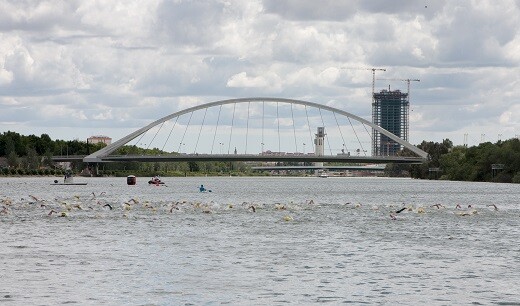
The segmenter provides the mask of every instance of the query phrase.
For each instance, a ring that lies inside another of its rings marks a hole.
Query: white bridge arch
[[[85,162],[102,162],[103,158],[149,130],[171,119],[195,111],[228,104],[252,102],[276,102],[307,106],[325,110],[345,116],[368,126],[398,143],[424,159],[428,158],[428,153],[420,149],[390,132],[378,126],[367,120],[346,111],[325,105],[317,103],[294,99],[261,97],[254,97],[252,98],[242,98],[222,100],[203,104],[185,109],[171,114],[161,118],[139,129],[103,148],[87,156],[82,160]]]

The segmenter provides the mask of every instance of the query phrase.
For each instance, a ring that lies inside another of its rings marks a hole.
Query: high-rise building
[[[392,133],[404,140],[408,141],[409,123],[409,105],[408,94],[397,90],[393,91],[387,90],[383,90],[378,93],[374,93],[372,108],[372,120],[374,124],[379,126]],[[403,148],[400,144],[375,130],[373,130],[372,147],[372,156],[395,156]]]

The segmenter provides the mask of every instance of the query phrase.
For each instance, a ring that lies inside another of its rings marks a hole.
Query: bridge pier
[[[99,163],[87,163],[87,168],[90,172],[91,176],[99,176]]]

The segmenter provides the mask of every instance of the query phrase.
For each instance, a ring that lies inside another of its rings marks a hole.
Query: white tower
[[[314,139],[315,147],[315,155],[318,156],[323,156],[324,154],[324,141],[326,133],[325,132],[325,128],[323,127],[317,127],[317,132],[315,135],[315,141]],[[323,162],[317,162],[316,161],[315,166],[319,167],[323,167]]]

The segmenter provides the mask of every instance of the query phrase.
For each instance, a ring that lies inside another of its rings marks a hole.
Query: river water
[[[29,305],[82,304],[211,305],[351,304],[454,305],[472,304],[520,305],[520,185],[374,178],[272,178],[199,177],[195,178],[165,178],[165,186],[149,186],[146,178],[139,178],[136,186],[126,186],[126,178],[75,178],[75,182],[88,182],[86,186],[50,186],[54,178],[0,178],[0,304]],[[199,193],[200,183],[212,192]]]

